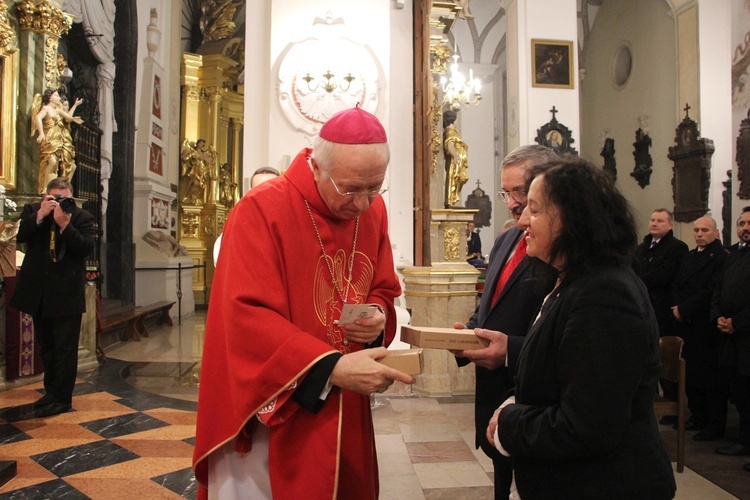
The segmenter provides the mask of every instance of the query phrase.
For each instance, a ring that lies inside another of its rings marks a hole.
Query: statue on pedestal
[[[443,142],[444,146],[445,164],[446,171],[445,206],[447,208],[459,206],[461,199],[461,189],[468,179],[468,146],[461,138],[459,133],[454,124],[457,117],[457,113],[449,109],[443,113],[444,138]]]
[[[71,180],[76,168],[75,161],[75,151],[70,130],[69,122],[83,123],[82,118],[73,116],[77,107],[82,103],[82,99],[77,99],[70,110],[66,109],[57,91],[53,89],[46,89],[42,95],[36,94],[32,105],[31,116],[31,135],[38,131],[37,141],[40,145],[40,159],[38,179],[38,193],[44,193],[47,185],[50,180],[60,176]]]
[[[232,182],[231,166],[227,163],[223,163],[219,172],[219,202],[228,208],[232,208],[234,204],[234,195],[237,183]]]
[[[205,202],[207,182],[210,176],[207,152],[204,151],[206,140],[200,139],[193,144],[189,139],[185,139],[182,145],[180,155],[182,168],[181,171],[181,183],[183,187],[181,199],[182,202],[190,205],[201,205]]]

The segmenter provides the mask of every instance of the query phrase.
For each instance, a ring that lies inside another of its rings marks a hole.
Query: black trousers
[[[723,434],[725,430],[727,418],[727,395],[717,387],[713,388],[698,387],[687,385],[686,392],[691,417],[696,424],[703,427],[706,432]]]
[[[44,385],[46,393],[52,397],[58,403],[71,404],[77,374],[78,356],[78,348],[82,314],[68,316],[53,318],[45,318],[38,316],[33,316],[35,332],[40,343],[40,352],[44,368]]]
[[[510,488],[512,483],[512,476],[513,472],[511,459],[503,456],[498,452],[499,458],[492,457],[494,472],[494,486],[495,500],[508,500],[510,492]]]
[[[738,442],[746,446],[750,446],[750,376],[745,375],[738,373],[737,367],[730,367],[730,392],[736,405],[739,416],[739,433]]]

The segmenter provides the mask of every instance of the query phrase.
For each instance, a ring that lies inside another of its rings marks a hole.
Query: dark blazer
[[[498,451],[487,441],[485,432],[490,419],[514,385],[512,374],[515,368],[515,361],[520,350],[529,327],[545,295],[551,290],[555,278],[548,267],[527,257],[522,260],[511,276],[494,306],[491,308],[491,300],[498,282],[499,275],[524,232],[515,226],[499,236],[496,240],[491,251],[485,287],[480,304],[466,325],[470,329],[478,327],[502,332],[508,335],[508,356],[509,368],[502,367],[491,371],[477,365],[476,372],[475,415],[476,443],[490,457],[500,457]],[[469,364],[467,358],[457,358],[459,365]]]
[[[653,410],[653,403],[660,371],[659,333],[646,288],[631,269],[623,266],[602,268],[570,280],[552,293],[543,306],[540,317],[530,329],[519,357],[516,380],[516,404],[505,407],[500,414],[498,428],[500,442],[513,458],[515,478],[520,497],[526,500],[543,498],[558,499],[604,498],[611,499],[665,499],[674,497],[675,484],[670,461],[664,449]]]
[[[712,323],[716,324],[717,319],[722,316],[731,319],[736,332],[730,335],[722,334],[722,344],[720,358],[720,363],[725,366],[737,366],[739,373],[750,377],[750,248],[740,247],[726,258],[721,280],[712,297],[711,316]]]
[[[684,256],[688,251],[688,246],[683,242],[675,237],[671,230],[651,249],[652,235],[647,235],[637,249],[638,269],[638,274],[645,284],[650,296],[651,302],[655,312],[661,336],[676,334],[676,322],[673,318],[671,310],[672,303],[671,298],[671,286]]]
[[[481,255],[482,251],[481,244],[481,239],[478,233],[473,231],[469,234],[469,238],[467,242],[467,256],[468,260],[476,259],[478,257],[474,254],[478,253]]]
[[[720,240],[717,239],[700,252],[696,248],[688,252],[683,259],[672,286],[672,304],[677,306],[683,321],[677,323],[677,332],[684,340],[683,354],[686,360],[687,381],[690,386],[711,388],[715,386],[720,334],[715,325],[710,323],[710,311],[713,292],[719,281],[726,258],[728,254]]]
[[[36,220],[40,203],[25,205],[22,212],[17,239],[17,243],[26,243],[26,253],[19,275],[18,283],[11,301],[12,307],[29,314],[45,317],[58,317],[85,313],[85,259],[94,250],[95,226],[94,217],[88,212],[76,207],[72,214],[71,221],[62,234],[56,234],[57,262],[53,262],[50,252],[50,239],[52,228],[56,226],[50,213],[38,226]]]

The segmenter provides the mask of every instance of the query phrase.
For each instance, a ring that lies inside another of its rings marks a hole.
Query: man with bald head
[[[390,155],[385,130],[375,116],[357,107],[334,114],[321,128],[312,148],[302,149],[283,176],[248,192],[235,207],[226,225],[207,316],[198,405],[194,467],[202,498],[336,498],[377,499],[379,490],[377,461],[369,396],[398,380],[409,385],[414,378],[377,362],[386,355],[386,346],[394,339],[396,327],[394,300],[401,292],[393,261],[385,204],[380,195],[386,191],[385,177]],[[370,304],[374,315],[343,324],[339,323],[344,304]]]
[[[720,240],[716,222],[711,216],[702,216],[693,223],[693,231],[696,247],[688,252],[683,259],[672,285],[672,313],[677,322],[677,333],[684,339],[683,355],[686,360],[686,389],[691,416],[687,423],[687,429],[700,431],[693,437],[696,441],[718,440],[724,436],[727,414],[726,398],[720,389],[719,370],[719,333],[709,319],[713,291],[719,281],[727,254]]]

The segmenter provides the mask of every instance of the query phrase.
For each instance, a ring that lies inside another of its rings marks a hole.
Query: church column
[[[72,16],[63,12],[60,8],[60,1],[45,1],[37,5],[31,0],[25,0],[17,4],[20,32],[18,40],[19,52],[18,110],[17,135],[17,190],[19,194],[27,194],[37,198],[38,178],[39,148],[35,138],[29,135],[30,114],[35,93],[43,93],[46,88],[57,88],[59,73],[57,65],[58,45],[60,37],[66,34],[72,25]]]
[[[237,183],[236,202],[242,195],[243,184],[242,173],[243,164],[242,149],[244,119],[240,117],[232,118],[233,126],[233,139],[232,144],[233,148],[232,155],[233,162],[232,167],[233,171],[232,176],[233,180]]]
[[[188,139],[193,142],[199,139],[198,135],[200,132],[199,124],[200,110],[200,90],[198,73],[202,62],[202,57],[198,55],[186,53],[182,55],[181,105],[180,129],[185,133],[181,140]]]
[[[727,27],[732,25],[730,2],[713,2],[709,0],[689,0],[674,3],[677,28],[677,68],[678,100],[675,104],[675,125],[684,118],[686,104],[690,105],[690,117],[698,123],[701,135],[714,141],[715,151],[712,157],[711,176],[712,181],[709,193],[709,211],[721,226],[723,180],[727,179],[726,172],[730,164],[734,172],[733,181],[736,187],[736,166],[732,152],[737,130],[733,130],[731,121],[726,118],[732,115],[732,87],[730,70],[732,63],[731,33]],[[687,236],[692,230],[692,224],[684,223],[676,233]],[[734,205],[732,212],[737,214],[743,204],[733,195]]]

